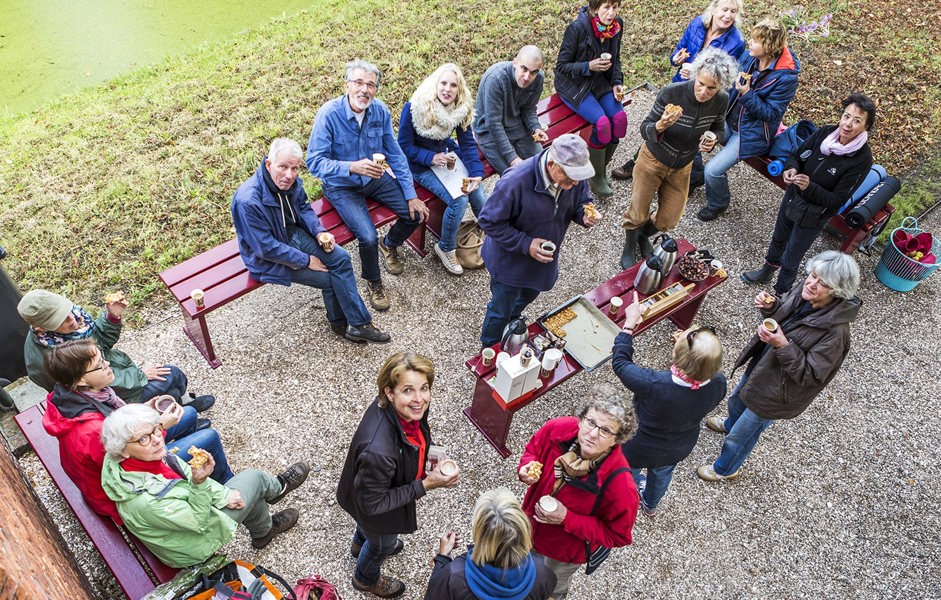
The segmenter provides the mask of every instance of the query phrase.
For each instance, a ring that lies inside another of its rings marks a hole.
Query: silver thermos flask
[[[660,257],[653,253],[640,267],[634,281],[634,288],[639,293],[647,295],[658,289],[663,277],[663,263]]]
[[[676,241],[667,234],[663,233],[656,238],[654,250],[652,255],[660,258],[662,262],[662,267],[661,271],[664,277],[667,277],[672,269],[678,257],[678,247]]]

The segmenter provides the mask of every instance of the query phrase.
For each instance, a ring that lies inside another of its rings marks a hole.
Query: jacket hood
[[[787,46],[786,45],[782,52],[773,65],[772,70],[779,71],[792,71],[795,73],[800,73],[800,63]]]
[[[47,406],[44,418],[44,424],[50,434],[57,438],[63,437],[80,424],[88,420],[100,419],[108,414],[101,411],[80,395],[65,388],[60,384],[56,384],[54,390],[47,395]]]

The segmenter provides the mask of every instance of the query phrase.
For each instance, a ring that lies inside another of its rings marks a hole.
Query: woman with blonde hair
[[[612,365],[615,373],[626,387],[634,393],[634,404],[638,420],[638,434],[622,446],[640,495],[641,510],[647,517],[654,518],[659,503],[667,491],[676,465],[690,454],[698,441],[702,419],[719,405],[727,392],[727,380],[720,370],[724,348],[712,328],[694,326],[675,334],[671,368],[663,371],[640,367],[633,362],[633,331],[641,321],[641,308],[635,293],[634,302],[626,308],[624,329],[615,339]]]
[[[427,190],[447,204],[441,227],[441,238],[434,251],[451,274],[459,275],[464,272],[456,256],[457,231],[469,203],[476,217],[486,200],[486,193],[480,184],[485,174],[471,127],[473,118],[474,100],[459,66],[446,62],[423,81],[403,108],[399,125],[398,142],[408,160],[414,179]],[[455,171],[457,160],[462,163],[468,174],[457,194],[454,187],[449,188],[435,172],[434,167],[445,167],[449,171]],[[456,131],[456,140],[452,136]]]
[[[505,487],[482,493],[474,507],[472,530],[474,544],[470,545],[467,552],[453,560],[449,555],[460,540],[460,535],[449,531],[440,538],[438,555],[434,558],[434,567],[425,596],[425,600],[488,600],[492,599],[543,600],[549,598],[556,583],[556,575],[546,567],[541,558],[532,554],[532,532],[529,520],[516,497]]]

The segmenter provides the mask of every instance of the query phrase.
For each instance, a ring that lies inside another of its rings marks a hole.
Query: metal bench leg
[[[183,310],[184,326],[184,332],[194,344],[213,369],[218,368],[222,363],[220,359],[216,356],[211,340],[210,334],[205,320],[205,316],[200,316],[192,318]]]

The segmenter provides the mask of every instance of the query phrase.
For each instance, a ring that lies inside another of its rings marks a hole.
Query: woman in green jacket
[[[173,567],[185,567],[203,562],[232,539],[237,523],[243,524],[251,534],[253,548],[265,548],[275,536],[293,527],[300,516],[296,509],[288,508],[272,516],[268,508],[305,482],[310,468],[306,462],[298,462],[277,477],[257,469],[242,471],[222,485],[209,478],[215,465],[211,455],[203,454],[204,463],[199,464],[195,453],[189,464],[167,451],[157,411],[146,405],[132,404],[115,410],[102,424],[102,440],[107,453],[102,470],[102,486],[117,508],[126,526],[164,563]]]

